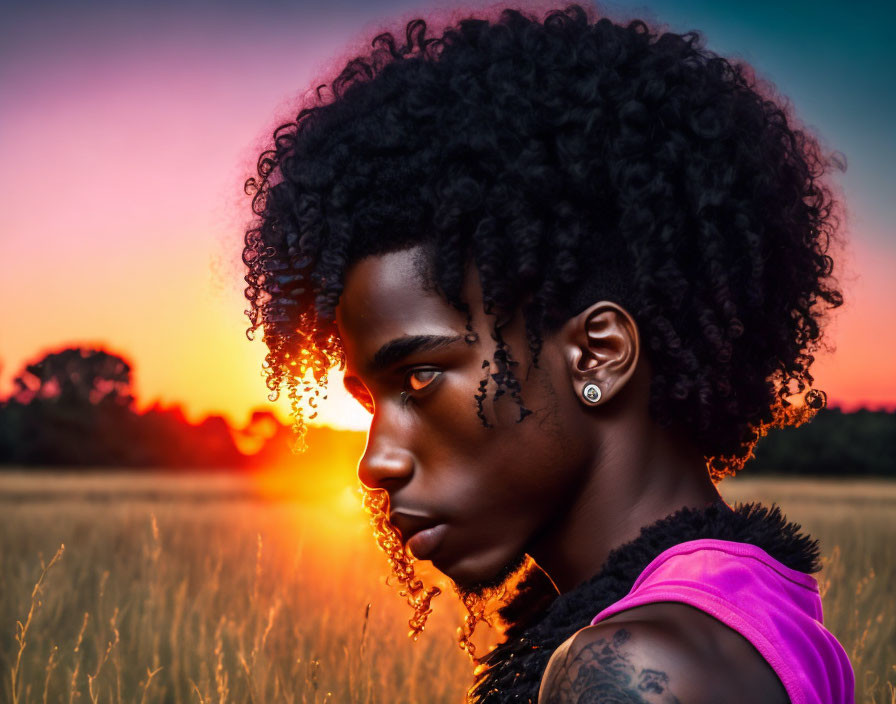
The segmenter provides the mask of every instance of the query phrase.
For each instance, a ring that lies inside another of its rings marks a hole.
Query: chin
[[[484,566],[465,565],[463,560],[455,566],[442,570],[438,565],[434,565],[445,573],[453,582],[458,592],[462,597],[471,596],[482,598],[492,591],[500,587],[516,574],[526,565],[528,555],[524,552],[520,552],[510,559],[499,563],[497,567],[488,568]]]

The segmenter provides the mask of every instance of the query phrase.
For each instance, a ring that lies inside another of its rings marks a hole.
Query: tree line
[[[179,406],[163,407],[159,403],[142,412],[136,412],[132,383],[132,365],[125,358],[102,349],[70,347],[48,353],[27,365],[14,377],[12,393],[0,401],[0,465],[37,468],[46,467],[221,469],[246,470],[286,462],[330,464],[338,460],[354,464],[364,448],[364,433],[317,427],[309,428],[308,451],[302,456],[290,455],[291,430],[268,411],[256,411],[245,428],[234,428],[221,415],[209,415],[198,423],[189,423]],[[837,408],[825,408],[803,426],[773,430],[760,441],[744,470],[761,474],[827,476],[896,476],[896,412],[866,410],[844,412]]]
[[[255,411],[245,428],[233,428],[223,416],[210,414],[197,423],[190,423],[178,405],[164,407],[158,403],[141,412],[136,411],[132,380],[132,364],[123,357],[101,349],[70,347],[48,353],[27,365],[13,378],[13,388],[8,397],[0,400],[0,465],[36,468],[80,467],[87,468],[158,468],[206,470],[245,470],[296,460],[291,451],[292,431],[270,411]],[[304,462],[320,460],[344,447],[363,450],[363,434],[321,427],[309,429],[309,450],[301,457]]]

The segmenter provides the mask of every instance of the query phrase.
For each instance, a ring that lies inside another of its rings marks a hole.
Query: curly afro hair
[[[842,304],[828,249],[839,234],[839,209],[825,174],[843,164],[793,119],[788,105],[747,67],[706,50],[701,33],[658,32],[639,19],[621,25],[575,4],[546,14],[542,22],[516,9],[503,9],[495,19],[465,18],[430,38],[423,18],[407,23],[403,44],[387,31],[374,37],[369,54],[351,59],[329,86],[317,86],[315,104],[303,106],[295,120],[279,126],[245,186],[256,217],[244,237],[250,338],[260,326],[268,349],[265,368],[273,398],[285,387],[291,399],[299,441],[304,443],[302,405],[316,406],[330,369],[345,362],[333,316],[347,268],[360,258],[424,244],[432,256],[432,285],[454,306],[470,315],[461,293],[465,265],[472,259],[481,278],[485,312],[494,317],[496,395],[507,389],[527,415],[498,320],[521,308],[535,365],[544,335],[597,300],[614,299],[635,318],[653,369],[648,410],[657,423],[680,426],[702,450],[714,479],[739,470],[769,427],[801,423],[826,404],[823,392],[810,390],[801,406],[786,399],[811,387],[810,365],[820,342],[824,311]]]

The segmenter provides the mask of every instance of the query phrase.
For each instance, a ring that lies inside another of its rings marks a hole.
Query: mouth
[[[426,559],[430,555],[436,552],[443,540],[448,527],[446,523],[438,523],[436,519],[424,515],[407,513],[399,510],[390,513],[389,521],[400,531],[402,541],[416,559]]]

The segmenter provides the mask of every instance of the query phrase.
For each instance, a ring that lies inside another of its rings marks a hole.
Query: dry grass
[[[821,588],[826,625],[840,640],[850,657],[857,679],[857,701],[896,704],[896,592],[896,483],[882,480],[823,481],[743,478],[723,483],[722,492],[728,502],[760,499],[767,502],[777,502],[789,518],[802,524],[807,531],[821,541],[824,569],[817,577]]]
[[[224,704],[228,702],[460,702],[471,678],[469,662],[454,642],[462,611],[448,588],[434,603],[436,611],[420,641],[412,644],[405,635],[409,613],[392,586],[384,584],[385,564],[351,492],[325,506],[307,507],[295,502],[255,499],[256,487],[236,477],[27,476],[7,474],[0,479],[0,700],[16,702],[184,702]],[[858,701],[895,703],[896,625],[892,589],[896,579],[896,559],[891,548],[895,532],[896,485],[886,483],[842,484],[738,479],[722,486],[728,500],[778,500],[788,515],[822,540],[827,565],[821,576],[827,623],[851,654],[859,682]]]

